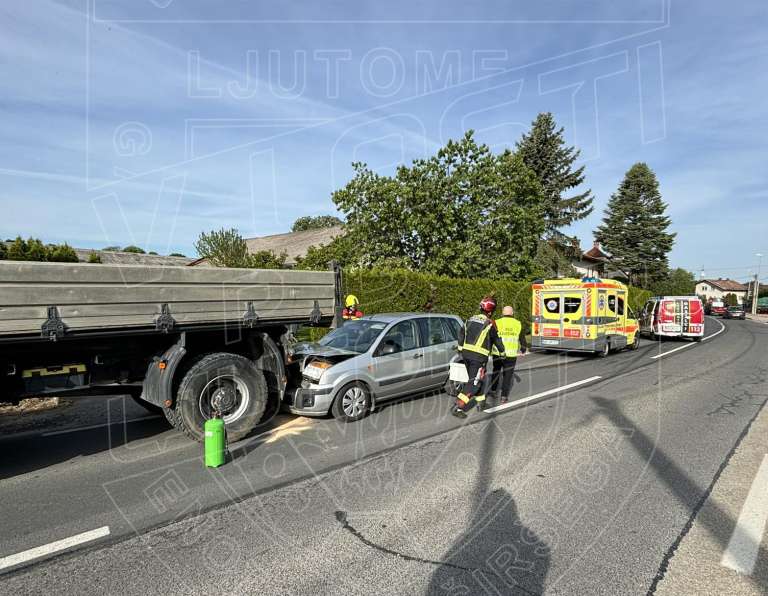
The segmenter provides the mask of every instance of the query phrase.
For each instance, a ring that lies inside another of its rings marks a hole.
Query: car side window
[[[616,296],[614,295],[609,295],[607,300],[607,304],[608,308],[611,312],[616,313]]]
[[[418,323],[422,335],[423,345],[430,346],[442,344],[451,341],[450,336],[447,335],[443,325],[438,317],[418,318]]]
[[[389,353],[395,353],[402,352],[418,348],[419,344],[417,337],[416,327],[413,321],[402,321],[393,326],[384,336],[380,345],[379,349],[384,346],[392,346],[395,350]]]
[[[459,331],[462,325],[455,319],[446,317],[441,319],[446,330],[447,341],[458,341]]]
[[[623,298],[618,296],[617,300],[618,304],[618,314],[620,315],[624,315],[625,311],[625,303]]]

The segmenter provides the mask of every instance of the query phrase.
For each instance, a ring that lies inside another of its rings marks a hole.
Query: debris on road
[[[0,402],[0,416],[4,416],[23,415],[40,412],[71,405],[71,401],[62,399],[58,397],[48,397],[46,398],[32,398],[22,399],[18,404],[14,404],[6,402]]]

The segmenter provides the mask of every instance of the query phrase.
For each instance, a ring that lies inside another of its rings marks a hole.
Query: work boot
[[[451,411],[451,414],[456,417],[463,419],[467,418],[467,413],[462,409],[457,406],[454,406]]]
[[[501,400],[501,404],[504,404],[508,402],[509,400],[508,396],[502,396],[500,402]]]
[[[487,406],[486,405],[486,400],[481,400],[483,401],[478,401],[476,406],[478,411],[482,411],[481,412],[485,410]]]

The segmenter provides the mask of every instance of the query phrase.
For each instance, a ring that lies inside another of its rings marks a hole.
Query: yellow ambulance
[[[639,345],[638,322],[628,303],[628,287],[621,282],[590,277],[580,279],[572,278],[535,281],[532,285],[532,297],[531,348],[585,352],[594,352],[604,357],[611,351],[626,348],[637,349]]]

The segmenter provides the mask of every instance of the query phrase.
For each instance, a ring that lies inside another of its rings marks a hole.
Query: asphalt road
[[[285,417],[233,449],[234,461],[213,472],[202,467],[200,448],[167,428],[160,418],[74,431],[59,427],[44,437],[36,430],[0,441],[0,558],[106,526],[110,533],[77,550],[31,566],[10,569],[0,581],[2,591],[30,592],[55,591],[142,593],[256,593],[549,593],[644,594],[659,584],[675,545],[766,397],[768,326],[748,321],[708,321],[708,340],[700,344],[646,341],[640,350],[523,372],[515,394],[521,398],[544,395],[518,407],[489,414],[474,412],[464,423],[448,415],[451,399],[442,394],[396,402],[355,424]],[[100,418],[85,427],[148,415],[120,399],[106,402]]]

